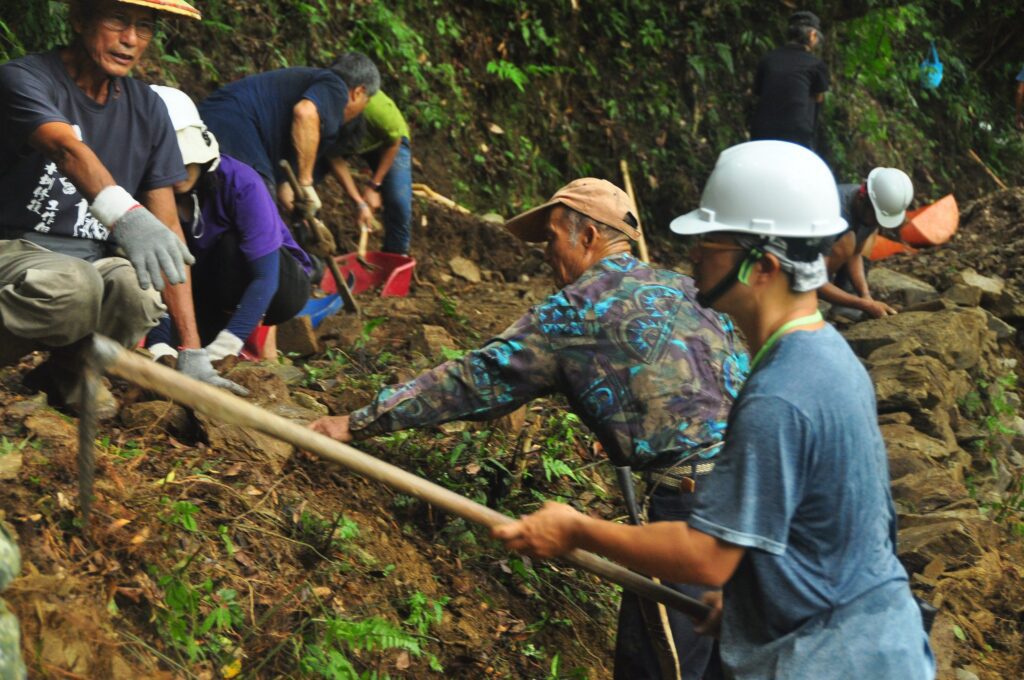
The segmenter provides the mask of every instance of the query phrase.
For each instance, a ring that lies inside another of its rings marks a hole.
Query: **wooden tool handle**
[[[202,412],[218,420],[259,431],[341,465],[363,476],[380,482],[402,493],[415,497],[468,520],[490,528],[513,521],[511,518],[429,481],[286,419],[268,412],[238,397],[130,352],[108,338],[97,335],[93,345],[100,364],[111,374],[163,395],[181,404]],[[603,577],[647,599],[659,602],[699,619],[705,618],[710,610],[708,606],[648,578],[591,553],[575,549],[562,558],[569,563]]]

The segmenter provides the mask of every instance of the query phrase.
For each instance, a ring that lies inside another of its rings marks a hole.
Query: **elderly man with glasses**
[[[198,19],[200,12],[181,0],[74,0],[69,8],[73,37],[69,46],[16,59],[0,66],[0,155],[0,363],[9,363],[34,350],[49,350],[49,359],[25,377],[26,386],[47,392],[52,404],[75,410],[80,399],[79,354],[94,333],[106,334],[126,346],[134,346],[168,308],[183,340],[176,367],[190,376],[237,391],[242,389],[217,375],[206,352],[199,344],[187,267],[194,260],[185,246],[171,186],[186,176],[172,125],[161,99],[145,85],[129,77],[156,32],[160,12]],[[118,406],[105,388],[97,404],[101,417],[114,414]]]

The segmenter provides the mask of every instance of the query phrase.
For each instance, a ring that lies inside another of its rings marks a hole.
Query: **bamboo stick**
[[[112,375],[122,378],[224,422],[257,430],[343,466],[363,476],[380,482],[403,493],[420,499],[465,519],[490,528],[513,521],[511,518],[429,481],[286,419],[275,415],[225,391],[203,383],[125,349],[110,339],[98,336],[93,343],[99,366]],[[652,580],[589,552],[575,550],[561,558],[566,562],[618,584],[644,598],[661,603],[697,618],[705,618],[710,610],[706,605]]]
[[[620,167],[626,192],[633,204],[637,221],[637,228],[640,233],[638,243],[639,257],[645,263],[650,263],[649,254],[643,229],[640,221],[639,210],[630,176],[627,161],[624,159],[620,159]]]

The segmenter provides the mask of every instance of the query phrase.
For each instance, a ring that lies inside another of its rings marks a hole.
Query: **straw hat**
[[[116,0],[119,2],[145,7],[159,11],[165,12],[198,20],[201,20],[201,12],[190,4],[181,0]],[[65,0],[65,2],[70,2],[73,0]]]

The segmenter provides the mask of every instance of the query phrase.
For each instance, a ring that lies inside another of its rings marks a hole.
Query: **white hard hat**
[[[186,93],[175,88],[157,85],[149,86],[160,96],[167,108],[171,121],[176,133],[183,160],[186,165],[214,162],[210,169],[214,169],[219,162],[219,146],[215,137],[205,126],[193,101]]]
[[[913,187],[912,182],[908,175],[901,170],[893,168],[876,167],[869,173],[867,181],[867,191],[877,220],[880,226],[887,228],[897,228],[904,222],[906,209],[913,199]]]
[[[684,235],[723,231],[792,238],[820,238],[838,234],[846,229],[847,223],[841,216],[836,184],[829,169],[818,155],[806,148],[789,142],[763,140],[744,143],[728,148],[721,153],[704,189],[698,209],[674,219],[670,224],[671,231]]]

